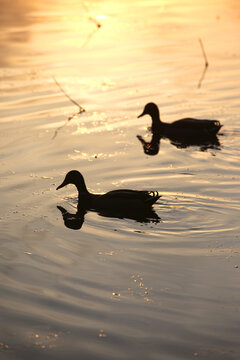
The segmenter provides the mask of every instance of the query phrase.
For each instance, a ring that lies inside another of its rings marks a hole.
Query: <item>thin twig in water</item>
[[[98,30],[98,28],[95,28],[88,36],[86,40],[84,42],[81,47],[83,49],[88,43]]]
[[[79,108],[79,111],[80,113],[85,111],[85,109],[81,106],[74,100],[68,95],[59,83],[53,75],[53,79],[59,88],[68,99],[75,105]]]
[[[208,65],[208,62],[206,54],[203,44],[202,40],[200,39],[202,38],[199,38],[199,42],[202,50],[205,61],[205,67],[208,67],[209,63]]]
[[[96,24],[97,28],[100,28],[101,26],[101,25],[94,17],[90,16],[89,16],[88,19]],[[85,11],[89,13],[89,15],[90,15],[90,11],[86,4],[83,2],[82,1],[82,5]]]
[[[208,68],[206,65],[203,70],[202,74],[199,80],[198,87],[199,88],[200,88],[203,80],[205,76],[206,72]]]
[[[90,16],[88,19],[96,24],[98,30],[101,26],[101,24],[94,18]]]
[[[81,2],[82,7],[83,7],[86,12],[89,12],[89,8],[87,6],[85,2]]]
[[[96,26],[97,28],[92,31],[89,35],[85,41],[82,46],[83,49],[95,34],[101,27],[102,26],[94,17],[90,15],[90,11],[86,4],[83,2],[82,1],[82,5],[85,11],[89,14],[88,19],[89,20],[93,22]]]
[[[200,46],[202,50],[203,55],[205,62],[205,64],[204,69],[198,84],[198,88],[200,88],[203,80],[205,76],[207,69],[209,65],[206,54],[201,38],[197,39],[199,40]]]
[[[80,115],[82,113],[86,111],[85,109],[69,96],[62,87],[53,75],[53,79],[56,84],[64,95],[75,105],[79,108],[79,111],[68,117],[64,124],[59,127],[56,129],[54,134],[52,138],[53,140],[57,135],[59,130],[67,125],[69,121],[71,121],[76,115]]]

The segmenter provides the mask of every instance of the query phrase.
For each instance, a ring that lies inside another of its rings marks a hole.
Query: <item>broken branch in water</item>
[[[96,20],[97,19],[91,16],[89,16],[88,19],[96,24],[97,28],[100,28],[101,26],[101,24]],[[82,2],[82,6],[86,12],[90,14],[90,11],[86,4],[87,3]]]
[[[56,84],[64,95],[75,105],[79,108],[79,111],[68,117],[65,123],[56,129],[54,134],[52,138],[53,140],[57,135],[59,130],[68,124],[68,122],[72,120],[76,115],[80,115],[82,113],[86,111],[85,109],[69,96],[62,87],[53,75],[53,79]]]
[[[87,38],[82,45],[81,49],[82,48],[83,49],[88,43],[98,30],[100,28],[95,28],[88,36]]]
[[[82,46],[83,49],[95,34],[101,27],[102,25],[98,22],[96,18],[90,15],[90,11],[86,4],[83,2],[82,1],[82,5],[85,11],[89,14],[88,19],[88,20],[92,21],[96,26],[96,29],[95,29],[89,34],[87,38],[84,42]]]
[[[94,18],[90,16],[88,19],[96,24],[97,28],[100,28],[101,26],[101,24]]]
[[[59,83],[53,75],[53,79],[59,88],[68,99],[75,105],[79,108],[79,113],[83,112],[86,110],[81,106],[74,100],[68,95]]]
[[[203,44],[202,40],[200,39],[202,38],[199,38],[199,42],[202,50],[205,61],[205,67],[208,67],[209,63],[208,65],[208,62],[206,54]]]
[[[209,64],[207,58],[206,53],[204,48],[203,43],[201,39],[202,38],[197,39],[199,40],[200,46],[202,50],[203,55],[205,62],[205,64],[204,69],[198,84],[198,88],[200,88],[203,80],[204,78]]]

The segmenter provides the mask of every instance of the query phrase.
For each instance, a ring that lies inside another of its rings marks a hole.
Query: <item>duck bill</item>
[[[142,138],[143,137],[139,135],[135,136],[137,137],[140,142],[141,142],[143,146],[147,144],[146,141]]]
[[[62,184],[57,187],[56,190],[60,189],[67,185],[68,183],[64,180]]]
[[[138,116],[137,118],[139,118],[145,115],[144,111],[143,113]]]
[[[60,206],[57,206],[57,208],[61,211],[62,215],[66,214],[67,212],[68,211],[64,208]]]

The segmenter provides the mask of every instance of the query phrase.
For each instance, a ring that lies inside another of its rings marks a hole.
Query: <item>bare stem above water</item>
[[[97,20],[95,17],[91,16],[90,11],[86,4],[83,2],[82,1],[82,5],[85,11],[89,14],[88,19],[88,20],[93,22],[96,26],[96,28],[89,34],[87,38],[84,42],[82,46],[83,49],[88,43],[94,35],[101,27],[102,25]]]
[[[208,66],[209,65],[206,53],[204,47],[203,43],[201,38],[197,39],[199,40],[200,46],[202,50],[203,55],[205,62],[205,64],[203,72],[201,76],[198,84],[198,88],[200,88],[203,80],[205,76]]]
[[[199,42],[202,50],[205,61],[205,67],[208,67],[209,63],[208,65],[208,62],[206,54],[203,44],[202,40],[200,39],[202,38],[199,38]]]

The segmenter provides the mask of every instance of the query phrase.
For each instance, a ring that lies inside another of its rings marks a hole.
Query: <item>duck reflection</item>
[[[160,147],[160,142],[162,138],[169,139],[171,144],[181,149],[193,146],[198,146],[200,151],[205,151],[208,149],[214,149],[221,150],[221,145],[217,136],[216,135],[222,126],[217,120],[202,120],[187,118],[176,121],[170,124],[164,123],[160,120],[159,111],[157,105],[150,103],[145,106],[143,113],[137,117],[141,117],[147,114],[152,117],[152,126],[150,129],[152,133],[152,138],[150,142],[145,141],[141,135],[137,135],[138,140],[141,142],[145,154],[150,155],[154,155],[158,154]]]
[[[221,144],[219,141],[217,136],[212,136],[212,137],[192,139],[176,138],[164,136],[162,136],[158,132],[156,133],[152,132],[152,138],[150,142],[145,141],[142,136],[138,135],[137,136],[138,139],[141,143],[143,147],[143,150],[146,155],[157,155],[160,149],[160,142],[162,138],[167,138],[169,139],[171,144],[176,147],[180,149],[183,149],[191,146],[195,146],[199,148],[200,151],[205,151],[209,149],[221,150]]]
[[[65,226],[69,228],[74,230],[78,230],[81,229],[82,226],[84,221],[84,217],[87,211],[84,209],[78,209],[76,213],[75,214],[69,213],[66,209],[61,206],[57,206],[57,208],[61,211],[64,223]]]
[[[160,223],[161,219],[154,210],[148,209],[144,212],[135,210],[135,212],[131,211],[115,211],[111,210],[105,211],[97,211],[98,215],[105,217],[118,218],[123,219],[129,219],[134,220],[138,222],[145,223]],[[75,214],[68,212],[65,208],[61,206],[57,206],[61,213],[63,218],[64,224],[66,227],[75,230],[81,229],[85,219],[85,215],[89,211],[93,211],[80,206],[80,203]]]
[[[162,137],[159,132],[155,132],[154,134],[153,132],[152,138],[150,142],[145,141],[142,136],[138,135],[137,136],[137,137],[141,143],[143,147],[144,153],[148,155],[154,155],[158,154],[160,146],[160,141]]]

